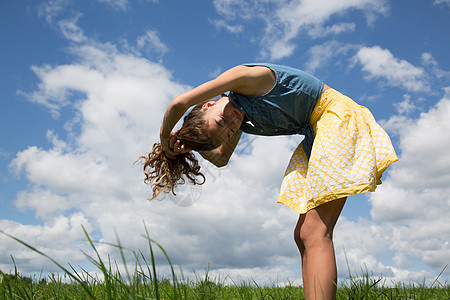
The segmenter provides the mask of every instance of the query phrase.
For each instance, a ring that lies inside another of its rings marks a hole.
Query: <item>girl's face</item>
[[[202,108],[204,112],[204,117],[206,121],[206,130],[209,134],[215,145],[219,146],[233,135],[240,127],[244,117],[244,113],[229,101],[228,97],[225,96],[216,101],[210,101],[204,104]]]

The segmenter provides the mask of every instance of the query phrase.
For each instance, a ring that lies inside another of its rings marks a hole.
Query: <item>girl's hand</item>
[[[161,137],[161,142],[163,150],[169,158],[174,158],[178,155],[184,153],[190,152],[192,149],[189,148],[184,145],[177,137],[179,130],[170,133],[169,138],[165,139]]]
[[[192,149],[189,148],[183,143],[178,139],[177,140],[177,135],[180,130],[178,129],[171,133],[169,143],[171,150],[172,148],[174,152],[178,154],[190,152]]]
[[[174,159],[176,155],[180,154],[178,153],[176,153],[173,148],[174,143],[172,142],[171,144],[171,142],[173,139],[173,134],[171,133],[167,138],[160,136],[162,150],[164,151],[167,157]]]

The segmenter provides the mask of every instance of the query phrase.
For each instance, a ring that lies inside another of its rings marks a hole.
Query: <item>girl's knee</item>
[[[322,224],[318,224],[309,222],[304,222],[300,228],[296,228],[294,240],[296,241],[297,245],[301,244],[305,248],[320,245],[323,243],[328,243],[332,241],[332,230],[331,230]]]
[[[294,240],[298,248],[302,255],[303,255],[304,247],[303,243],[300,237],[300,232],[305,219],[306,214],[301,214],[299,217],[298,221],[295,228],[294,229]]]
[[[300,236],[300,226],[296,226],[294,230],[294,240],[296,244],[300,251],[302,251],[304,248],[304,246]]]

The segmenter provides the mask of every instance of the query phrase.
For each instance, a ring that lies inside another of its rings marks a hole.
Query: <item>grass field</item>
[[[88,260],[98,269],[101,279],[95,277],[86,271],[78,271],[69,264],[67,268],[25,242],[0,231],[6,235],[50,260],[61,269],[61,274],[34,279],[22,276],[18,273],[17,268],[12,272],[6,273],[0,269],[0,299],[120,299],[249,299],[304,299],[302,288],[290,284],[282,286],[273,285],[269,286],[260,286],[254,281],[246,282],[242,281],[231,284],[209,277],[208,273],[192,280],[176,274],[170,260],[162,246],[151,239],[146,231],[150,256],[148,260],[141,251],[134,253],[136,260],[133,264],[133,272],[126,271],[122,274],[116,264],[112,264],[110,260],[106,262],[100,256],[93,242],[85,231],[87,239],[95,254],[93,257],[86,254]],[[434,282],[429,286],[414,283],[408,284],[396,284],[388,283],[382,278],[374,278],[365,273],[359,276],[352,276],[348,281],[340,283],[338,287],[337,299],[399,299],[450,300],[450,284],[439,282],[439,274]],[[155,248],[163,252],[170,266],[171,278],[162,278],[158,276],[154,252]],[[116,246],[120,251],[123,264],[128,271],[123,248],[119,242]],[[12,260],[15,266],[13,255]]]

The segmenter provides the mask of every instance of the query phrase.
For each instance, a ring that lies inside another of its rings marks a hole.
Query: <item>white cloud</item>
[[[418,108],[413,102],[412,104],[411,97],[408,95],[404,95],[404,100],[400,102],[394,103],[394,106],[399,114],[402,115],[408,115],[416,111]]]
[[[76,241],[82,240],[84,235],[82,229],[82,224],[88,231],[92,231],[92,227],[89,221],[82,213],[78,212],[70,215],[68,217],[60,215],[49,220],[43,225],[26,225],[6,220],[0,220],[0,230],[21,240],[41,251],[64,265],[69,257],[74,266],[86,260],[80,250],[90,253],[86,244],[79,244],[74,247]],[[38,274],[42,271],[47,271],[56,270],[52,263],[35,252],[29,250],[15,241],[0,233],[0,269],[7,272],[14,269],[10,255],[12,255],[20,272],[24,272],[34,274]]]
[[[250,20],[264,16],[264,8],[259,6],[262,5],[256,1],[228,0],[213,0],[213,4],[217,12],[221,16],[218,18],[209,18],[209,21],[219,30],[223,29],[235,34],[240,33],[244,31],[245,27],[241,22]],[[272,1],[267,1],[268,4]]]
[[[250,19],[264,11],[264,9],[262,5],[256,1],[231,0],[230,0],[213,0],[213,3],[216,10],[220,15],[227,16],[227,19],[237,20],[241,18],[246,19]],[[270,1],[265,1],[267,5],[274,1]]]
[[[43,17],[45,18],[47,22],[52,23],[54,18],[61,14],[66,7],[67,7],[70,2],[70,0],[49,0],[41,3],[37,6],[37,10],[39,17]]]
[[[222,71],[221,67],[219,67],[217,68],[208,75],[208,78],[212,78],[211,79],[215,78],[220,75],[223,71]]]
[[[267,55],[270,55],[270,59],[273,60],[279,60],[285,57],[291,56],[293,53],[296,47],[296,45],[287,41],[283,40],[279,40],[275,41],[271,41],[270,44],[270,48],[268,52],[267,51]]]
[[[137,38],[137,44],[138,48],[145,51],[154,52],[159,55],[162,55],[169,51],[169,49],[159,38],[157,31],[153,30],[147,30],[145,34]]]
[[[404,235],[410,234],[409,230],[406,230],[402,227],[385,221],[381,222],[375,222],[364,219],[360,219],[356,221],[350,221],[343,217],[338,222],[336,229],[335,246],[339,277],[342,278],[348,277],[349,273],[354,277],[368,275],[377,278],[382,278],[384,284],[389,285],[398,282],[423,282],[426,278],[426,284],[430,284],[436,277],[442,269],[442,265],[430,270],[425,270],[422,265],[416,262],[421,260],[420,251],[414,252],[413,247],[417,247],[421,249],[428,247],[418,243],[410,244],[410,238]],[[378,257],[392,257],[393,265],[391,262],[383,263]],[[441,276],[441,282],[445,282],[446,275]],[[409,246],[413,251],[404,251]]]
[[[240,26],[244,23],[254,19],[263,21],[266,25],[264,35],[260,40],[263,47],[262,54],[272,60],[278,60],[292,55],[295,50],[296,46],[292,41],[305,31],[310,37],[315,38],[338,34],[355,30],[355,23],[343,22],[331,25],[326,24],[334,15],[339,17],[351,11],[356,10],[362,11],[366,16],[368,23],[372,23],[376,15],[387,13],[387,8],[386,1],[382,0],[347,0],[343,1],[309,0],[278,1],[273,0],[265,1],[221,0],[215,0],[214,3],[216,10],[225,20],[233,24],[233,27]]]
[[[125,11],[129,9],[130,5],[130,1],[128,0],[95,0],[101,3],[103,3],[110,6],[111,7],[116,10],[123,11]],[[148,2],[158,3],[159,0],[145,0]]]
[[[392,166],[388,177],[378,191],[370,196],[372,206],[371,215],[377,221],[388,222],[394,226],[394,239],[390,247],[399,254],[408,255],[421,260],[431,268],[438,272],[450,261],[450,246],[448,242],[450,238],[450,226],[448,222],[448,215],[450,215],[450,176],[448,171],[450,167],[450,156],[447,150],[450,146],[450,139],[448,133],[450,129],[450,89],[447,87],[447,93],[438,103],[427,112],[421,114],[418,120],[403,118],[392,118],[386,124],[387,129],[394,128],[400,136],[400,145],[401,155],[398,162]]]
[[[354,23],[337,23],[339,24],[334,24],[330,26],[322,27],[315,27],[309,31],[309,33],[312,37],[316,38],[323,37],[331,35],[337,35],[344,32],[352,32],[356,29],[356,24]]]
[[[224,29],[232,33],[238,33],[242,32],[244,28],[243,27],[242,25],[230,25],[229,22],[219,19],[211,19],[210,22],[215,25],[215,27],[219,30],[223,28]]]
[[[96,0],[99,2],[104,3],[110,6],[115,9],[120,10],[127,10],[129,6],[129,0]]]
[[[443,4],[441,5],[446,5],[450,7],[450,0],[435,0],[434,3],[435,5],[439,5]]]
[[[422,60],[425,65],[437,66],[438,64],[436,60],[434,58],[431,53],[427,52],[424,52],[421,56]]]
[[[87,41],[86,40],[86,38],[84,34],[82,29],[77,25],[77,22],[80,17],[82,17],[82,13],[77,13],[74,17],[57,22],[60,29],[60,30],[66,39],[70,40],[70,41],[78,43]]]
[[[284,5],[280,6],[276,13],[277,21],[285,23],[284,39],[289,40],[293,38],[302,30],[309,30],[313,29],[313,34],[317,29],[314,27],[323,27],[326,22],[334,15],[341,15],[346,13],[350,10],[360,10],[362,11],[384,13],[386,9],[384,1],[355,0],[337,1],[318,1],[309,0],[305,1],[290,1]]]
[[[396,58],[388,49],[383,49],[378,46],[360,48],[354,58],[356,62],[362,65],[362,69],[366,72],[366,79],[380,78],[385,80],[386,84],[392,86],[397,86],[407,90],[416,92],[421,91],[428,91],[429,89],[427,84],[425,71],[421,68],[413,66],[412,64],[404,60]]]
[[[339,42],[335,40],[331,40],[322,44],[311,47],[308,51],[309,56],[310,56],[306,65],[306,71],[312,74],[318,69],[327,66],[334,61],[333,59],[338,56],[344,55],[350,51],[355,49],[359,46],[350,44],[344,44]]]
[[[449,79],[450,77],[450,71],[446,71],[441,69],[438,63],[430,52],[425,52],[421,55],[422,63],[423,63],[425,67],[430,67],[431,69],[431,73],[437,77],[435,78],[442,79]]]
[[[19,192],[15,204],[18,209],[22,211],[27,210],[25,209],[34,211],[37,217],[48,219],[48,217],[56,213],[60,213],[65,211],[72,207],[72,206],[66,198],[59,195],[55,194],[48,190],[44,190],[37,188],[35,188],[29,192],[23,191]]]

